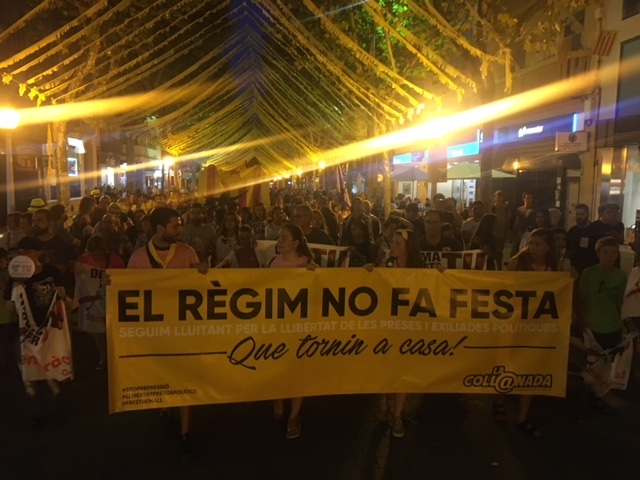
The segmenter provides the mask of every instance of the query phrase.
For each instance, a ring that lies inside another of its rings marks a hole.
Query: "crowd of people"
[[[619,247],[624,241],[624,227],[620,221],[618,205],[601,205],[596,221],[591,221],[589,207],[582,204],[575,207],[575,225],[566,232],[559,209],[536,208],[533,195],[525,192],[522,205],[513,212],[498,190],[491,205],[475,200],[467,212],[458,211],[455,200],[438,193],[426,203],[399,195],[393,200],[391,213],[384,218],[380,205],[356,195],[348,208],[341,206],[336,193],[290,189],[271,192],[270,205],[241,206],[236,199],[225,196],[200,203],[190,194],[124,195],[96,190],[80,200],[76,214],[70,219],[63,204],[48,208],[43,200],[34,198],[28,212],[8,214],[7,230],[0,241],[0,286],[3,290],[4,305],[0,307],[0,368],[6,369],[16,358],[14,354],[19,335],[11,291],[14,280],[8,277],[7,264],[16,255],[28,255],[36,264],[35,274],[24,283],[36,323],[45,324],[53,296],[67,299],[68,308],[73,310],[79,263],[97,268],[196,268],[205,273],[210,268],[316,268],[308,243],[348,247],[350,268],[425,268],[422,252],[482,251],[482,269],[521,271],[570,271],[576,279],[575,327],[589,329],[604,350],[620,344],[624,325],[619,311],[627,281],[620,267]],[[541,431],[529,421],[528,411],[533,397],[520,396],[516,428],[530,435],[539,436]],[[297,438],[301,432],[302,398],[292,399],[287,419],[286,438]],[[33,422],[35,427],[46,421],[46,404],[37,389],[28,384],[26,389],[33,401]],[[391,425],[394,437],[404,436],[402,416],[405,395],[396,393]],[[262,266],[254,248],[256,240],[275,240],[278,254]],[[107,368],[105,329],[90,332],[95,338],[98,359],[96,369]],[[180,408],[182,452],[189,454],[190,408]],[[593,407],[608,414],[612,409],[600,398],[593,397]],[[274,417],[285,420],[284,402],[274,402]],[[495,418],[505,417],[504,403],[500,399],[494,402]],[[49,381],[50,391],[55,395],[59,386]],[[510,258],[503,257],[510,244]]]

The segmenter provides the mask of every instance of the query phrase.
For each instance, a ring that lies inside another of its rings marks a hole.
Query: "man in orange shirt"
[[[133,253],[128,263],[128,268],[197,268],[202,273],[207,273],[207,263],[201,263],[195,250],[191,247],[178,241],[183,229],[179,212],[167,207],[157,207],[149,216],[153,236],[144,248],[140,248]],[[182,462],[190,462],[193,457],[190,440],[191,407],[180,407],[181,430],[180,434],[181,450]],[[168,413],[164,410],[163,415]]]

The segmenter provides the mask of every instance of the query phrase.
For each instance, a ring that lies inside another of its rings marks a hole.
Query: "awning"
[[[411,168],[395,171],[390,174],[391,181],[398,182],[428,181],[429,177],[428,173],[421,170],[417,167],[409,167]]]
[[[482,176],[480,165],[476,163],[461,163],[456,165],[451,165],[447,170],[447,180],[470,179],[480,179]],[[502,178],[515,177],[512,174],[496,170],[491,170],[491,178]]]
[[[515,153],[510,153],[504,157],[502,164],[502,169],[507,171],[522,170],[551,170],[559,168],[574,169],[581,169],[582,165],[581,160],[579,155],[574,153],[569,154],[563,153],[556,153],[539,157],[528,157],[520,156]]]

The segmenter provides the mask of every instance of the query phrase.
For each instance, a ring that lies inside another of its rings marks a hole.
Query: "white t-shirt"
[[[468,236],[469,240],[465,242],[465,248],[468,248],[468,244],[475,233],[480,223],[480,220],[477,221],[472,218],[469,218],[463,222],[461,230],[464,232],[468,232]],[[463,239],[465,236],[463,234]]]

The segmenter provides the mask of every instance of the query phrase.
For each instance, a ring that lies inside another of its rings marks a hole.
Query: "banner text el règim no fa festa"
[[[334,394],[402,392],[465,393],[505,393],[565,396],[572,284],[569,274],[550,272],[529,273],[414,269],[376,269],[372,272],[359,269],[276,269],[217,269],[203,275],[191,270],[110,270],[111,284],[107,293],[107,320],[111,411]]]

